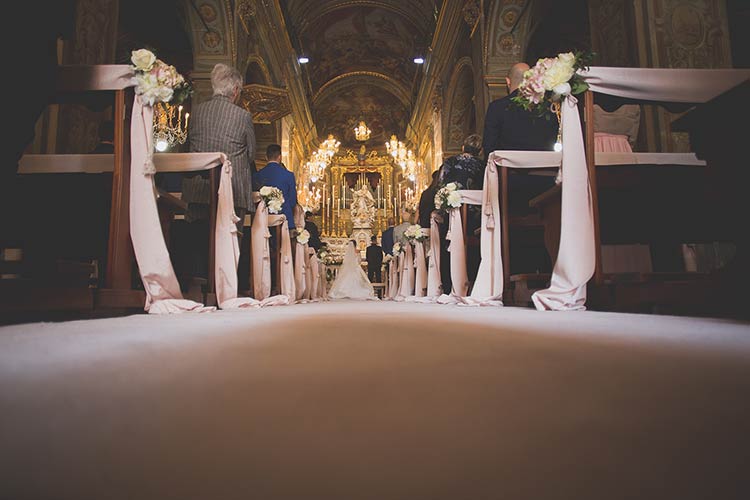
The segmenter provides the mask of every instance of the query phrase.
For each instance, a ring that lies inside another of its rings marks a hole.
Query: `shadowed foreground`
[[[379,303],[339,302],[248,311],[166,317],[144,316],[54,324],[34,324],[0,328],[0,498],[17,499],[453,499],[492,499],[749,498],[750,418],[750,326],[719,320],[595,313],[540,313],[532,310]]]

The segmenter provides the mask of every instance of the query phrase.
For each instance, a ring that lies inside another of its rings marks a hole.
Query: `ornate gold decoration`
[[[268,124],[285,116],[292,113],[288,90],[259,84],[250,84],[244,86],[241,95],[241,106],[252,113],[254,123],[259,124]]]
[[[462,10],[464,21],[468,24],[471,29],[471,35],[472,37],[477,26],[481,15],[481,11],[480,4],[479,0],[468,0]]]

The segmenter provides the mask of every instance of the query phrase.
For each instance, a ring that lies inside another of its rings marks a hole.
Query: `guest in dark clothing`
[[[440,169],[439,182],[441,187],[453,182],[458,183],[460,188],[466,190],[481,190],[483,186],[485,163],[479,156],[481,150],[482,140],[480,136],[476,134],[472,134],[465,138],[462,148],[462,153],[448,158],[444,162]]]
[[[496,150],[552,151],[554,147],[558,130],[558,120],[538,117],[532,113],[512,105],[511,99],[516,96],[524,74],[530,67],[524,63],[516,63],[511,69],[506,79],[509,95],[494,101],[489,105],[485,119],[483,148],[485,156]],[[541,194],[554,186],[554,176],[537,175],[526,169],[509,169],[508,182],[508,193],[509,214],[523,216],[533,213],[528,204],[531,199]],[[511,273],[530,272],[541,267],[536,258],[529,251],[522,251],[518,258],[511,258]],[[516,254],[512,247],[511,251]]]
[[[485,119],[483,146],[485,156],[496,150],[552,151],[554,147],[558,130],[558,121],[537,116],[530,112],[512,105],[511,99],[516,96],[524,74],[530,67],[524,63],[517,63],[511,69],[506,79],[510,95],[494,101],[489,105]],[[525,215],[530,212],[528,201],[554,186],[554,177],[530,174],[527,170],[511,169],[508,181],[510,212],[517,215]]]
[[[394,218],[388,218],[387,222],[388,226],[386,230],[382,232],[381,241],[382,249],[385,254],[392,255],[393,253],[394,238],[393,233],[395,222]]]
[[[320,239],[319,231],[317,225],[313,221],[311,212],[305,212],[305,227],[304,229],[308,231],[310,235],[308,242],[308,245],[316,250],[316,253],[320,248],[322,243]]]
[[[383,250],[377,243],[377,236],[371,236],[371,244],[366,251],[366,258],[368,270],[368,278],[371,283],[382,283],[382,278],[381,271],[383,260]]]
[[[524,74],[530,67],[524,63],[517,63],[511,69],[506,79],[509,95],[491,102],[486,112],[483,136],[483,148],[485,156],[496,150],[512,150],[543,151],[552,150],[557,136],[558,124],[556,120],[539,117],[528,111],[512,105],[511,99],[516,96]]]
[[[432,174],[432,183],[421,193],[418,209],[418,222],[422,228],[430,228],[430,217],[435,208],[434,198],[438,190],[438,183],[440,170],[435,170]]]

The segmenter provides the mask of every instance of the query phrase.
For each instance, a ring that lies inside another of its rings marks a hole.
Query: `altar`
[[[380,237],[388,224],[388,218],[398,219],[399,203],[403,202],[394,189],[394,182],[398,182],[398,175],[394,175],[394,170],[391,159],[388,155],[379,155],[377,151],[370,151],[368,155],[363,145],[358,154],[348,149],[344,155],[334,157],[331,168],[326,171],[325,186],[321,212],[321,239],[327,243],[333,255],[342,256],[347,243],[353,239],[356,243],[357,249],[363,259],[372,236]]]

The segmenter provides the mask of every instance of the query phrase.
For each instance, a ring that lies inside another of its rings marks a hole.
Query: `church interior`
[[[750,92],[750,4],[741,0],[68,0],[18,6],[10,113],[0,163],[0,499],[174,498],[343,499],[750,498],[750,479],[745,471],[750,440],[750,317],[746,303],[750,264],[745,146]],[[251,172],[260,179],[279,164],[296,182],[281,199],[253,180],[250,209],[238,212],[236,195],[242,166],[227,150],[196,147],[202,107],[216,100],[216,65],[234,68],[242,81],[233,104],[252,120]],[[504,134],[513,134],[513,119],[546,121],[550,147],[502,147],[492,109],[499,102],[524,103],[505,117]],[[329,293],[343,273],[351,244],[371,300],[339,299]],[[448,171],[479,164],[474,181],[455,184]],[[560,86],[547,82],[567,55],[576,62]],[[289,216],[273,205],[295,197]],[[163,78],[170,79],[168,94],[153,93]]]

